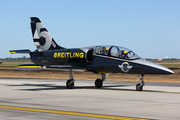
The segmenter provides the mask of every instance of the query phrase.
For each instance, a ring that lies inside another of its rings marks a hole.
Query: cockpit
[[[118,46],[110,46],[106,45],[108,46],[96,46],[96,51],[95,49],[96,54],[101,55],[113,57],[117,58],[126,59],[139,59],[140,57],[132,51],[126,48]]]

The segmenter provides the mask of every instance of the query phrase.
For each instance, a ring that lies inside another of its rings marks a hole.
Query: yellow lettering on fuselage
[[[57,57],[60,57],[61,54],[59,52]]]
[[[57,53],[55,51],[54,55],[54,58],[57,58]]]
[[[64,52],[61,53],[61,58],[64,58]]]
[[[81,52],[80,54],[80,58],[84,58],[84,53]]]
[[[82,52],[55,52],[54,54],[54,58],[84,58],[84,53]]]

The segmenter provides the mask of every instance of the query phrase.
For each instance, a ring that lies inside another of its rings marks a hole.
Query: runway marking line
[[[51,110],[45,109],[29,108],[22,107],[8,106],[0,105],[0,108],[6,109],[17,110],[28,111],[39,112],[48,113],[61,114],[68,115],[81,116],[86,117],[101,118],[111,119],[120,120],[150,120],[148,119],[137,118],[129,117],[125,117],[117,116],[107,115],[97,114],[87,113],[73,112],[63,111]]]

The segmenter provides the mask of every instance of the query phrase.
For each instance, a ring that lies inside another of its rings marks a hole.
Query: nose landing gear
[[[141,77],[140,81],[141,79],[141,83],[138,83],[136,86],[136,90],[138,91],[142,91],[143,89],[144,84],[145,85],[143,78],[144,74],[142,74]]]

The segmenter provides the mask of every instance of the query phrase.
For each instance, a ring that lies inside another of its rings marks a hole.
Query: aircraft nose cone
[[[175,73],[171,70],[165,67],[160,65],[158,66],[161,66],[161,70],[164,71],[164,74],[173,74]]]
[[[140,61],[136,61],[136,63],[139,63],[145,67],[143,67],[144,69],[142,73],[147,74],[173,74],[175,73],[171,70],[163,66],[153,62],[146,60],[138,60]]]
[[[165,67],[156,63],[155,63],[148,61],[147,60],[148,63],[152,65],[152,66],[155,70],[157,74],[174,74],[174,72],[168,68]]]
[[[165,67],[156,63],[155,63],[148,61],[150,65],[151,64],[155,70],[157,74],[174,74],[174,72],[168,68]]]
[[[174,72],[168,68],[165,67],[156,63],[151,62],[153,63],[151,64],[154,64],[154,68],[156,68],[157,72],[157,73],[162,74],[174,74]],[[148,62],[150,62],[149,60]]]
[[[175,73],[171,70],[170,69],[170,74],[174,74]]]

